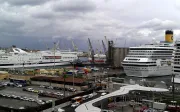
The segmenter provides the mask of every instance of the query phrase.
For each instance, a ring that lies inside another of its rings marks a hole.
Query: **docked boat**
[[[94,57],[94,63],[98,64],[102,64],[106,63],[106,55],[104,54],[95,54]],[[92,62],[92,58],[90,56],[88,59],[89,62]]]
[[[5,51],[4,53],[0,53],[0,68],[13,68],[30,67],[42,67],[55,66],[68,65],[74,60],[78,59],[77,54],[78,53],[74,53],[70,52],[68,53],[62,52],[55,50],[54,51],[50,50],[34,52],[27,52],[19,48],[13,47]]]
[[[172,62],[174,46],[173,39],[173,31],[167,30],[165,33],[165,41],[160,41],[162,42],[155,41],[155,39],[153,39],[153,43],[151,44],[142,45],[138,47],[130,47],[129,53],[128,54],[125,58],[122,63],[122,65],[127,76],[144,77],[149,77],[160,76],[171,75],[172,73]]]

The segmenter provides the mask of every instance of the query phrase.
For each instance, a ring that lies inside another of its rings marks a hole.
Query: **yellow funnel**
[[[169,30],[166,30],[165,33],[165,41],[171,43],[173,42],[173,31]]]

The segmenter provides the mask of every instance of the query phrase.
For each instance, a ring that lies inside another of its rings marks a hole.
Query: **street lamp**
[[[177,103],[174,99],[175,96],[174,95],[175,90],[174,81],[175,74],[172,74],[172,81],[173,79],[172,84],[172,93],[173,97],[172,95],[173,99],[174,104],[175,102],[175,104],[177,110]]]
[[[175,89],[174,84],[174,80],[175,74],[172,74],[172,92],[173,102],[174,100],[174,91]]]
[[[54,42],[54,66],[53,65],[54,71],[54,75],[55,73],[55,51],[56,47],[55,46],[56,46],[56,42]]]
[[[108,82],[108,93],[109,91],[109,72],[108,74],[109,68],[107,68],[107,72]]]

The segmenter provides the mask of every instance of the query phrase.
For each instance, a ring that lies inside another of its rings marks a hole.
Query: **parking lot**
[[[62,90],[51,89],[43,88],[39,86],[29,86],[25,88],[33,88],[35,90],[41,90],[49,92],[57,92],[64,93],[64,91]],[[68,96],[74,94],[76,92],[65,91],[65,96]]]
[[[0,90],[0,105],[6,107],[15,108],[19,108],[30,107],[37,106],[41,104],[47,103],[48,101],[52,101],[51,102],[56,100],[59,98],[48,97],[40,96],[38,95],[40,91],[42,91],[50,94],[54,94],[58,93],[63,95],[60,97],[64,98],[64,91],[62,89],[58,90],[56,88],[50,87],[45,87],[33,85],[24,87],[12,86],[7,85],[5,88],[5,89]],[[69,90],[66,90],[65,92],[65,96],[68,96],[78,92],[79,91],[73,92]],[[31,88],[34,91],[27,91]],[[43,103],[40,102],[40,103],[37,101],[42,101]],[[8,81],[7,83],[9,83]]]
[[[39,105],[35,102],[32,102],[20,100],[8,98],[2,97],[0,97],[0,102],[1,106],[6,107],[15,108],[19,109],[18,108],[30,106],[33,107],[33,106],[37,106]]]

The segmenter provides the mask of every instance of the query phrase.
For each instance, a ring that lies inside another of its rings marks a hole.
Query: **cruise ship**
[[[62,52],[55,50],[54,51],[50,50],[45,51],[31,52],[27,52],[19,48],[13,47],[3,52],[1,52],[0,55],[0,68],[14,68],[31,67],[42,67],[55,66],[68,65],[74,60],[78,60],[77,53],[67,52]]]
[[[153,43],[151,44],[142,45],[138,47],[130,47],[129,53],[128,54],[125,58],[122,63],[122,65],[127,76],[144,77],[149,77],[160,76],[171,75],[172,73],[172,62],[174,46],[173,39],[173,31],[169,30],[168,30],[166,31],[165,32],[165,41],[159,42],[154,40],[153,38]]]

